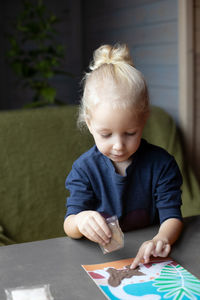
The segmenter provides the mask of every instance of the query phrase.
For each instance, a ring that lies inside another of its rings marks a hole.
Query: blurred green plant
[[[64,59],[64,46],[56,42],[58,33],[55,28],[55,26],[60,20],[52,13],[47,9],[42,0],[35,1],[27,0],[22,0],[23,7],[23,11],[19,13],[12,25],[13,32],[6,35],[9,41],[10,47],[6,54],[7,59],[14,72],[20,80],[23,87],[32,90],[33,94],[32,102],[24,106],[28,107],[43,106],[50,104],[60,104],[63,102],[56,98],[56,90],[51,83],[51,79],[58,74],[71,76],[73,75],[60,69],[59,68]]]

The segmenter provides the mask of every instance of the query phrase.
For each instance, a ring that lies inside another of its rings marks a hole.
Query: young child
[[[143,242],[130,268],[136,268],[141,261],[148,263],[151,255],[165,257],[169,254],[172,245],[178,238],[182,228],[182,220],[180,208],[181,204],[181,190],[182,178],[174,158],[163,149],[157,146],[150,144],[142,138],[142,132],[149,114],[149,100],[147,87],[143,76],[133,65],[127,45],[103,45],[94,52],[94,60],[90,67],[91,72],[85,75],[84,92],[80,108],[79,123],[85,123],[93,137],[96,145],[82,155],[75,161],[66,181],[66,187],[71,192],[67,200],[67,212],[64,224],[64,229],[67,235],[73,238],[80,238],[84,236],[92,241],[105,245],[110,242],[111,233],[104,219],[117,214],[122,231],[126,231],[150,225],[159,221],[161,225],[157,234],[150,240]]]

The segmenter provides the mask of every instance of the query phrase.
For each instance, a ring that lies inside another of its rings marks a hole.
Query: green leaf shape
[[[47,87],[42,89],[41,90],[41,95],[44,100],[48,101],[48,103],[54,103],[54,101],[56,94],[56,90],[52,87]]]
[[[190,273],[180,265],[169,264],[163,268],[159,277],[155,279],[155,284],[154,282],[153,286],[157,287],[159,292],[165,292],[164,299],[168,298],[173,297],[173,300],[179,300],[183,299],[184,295],[188,299],[194,300],[198,300],[197,299],[196,295],[200,296],[200,281],[195,276]],[[200,299],[199,296],[198,299]]]

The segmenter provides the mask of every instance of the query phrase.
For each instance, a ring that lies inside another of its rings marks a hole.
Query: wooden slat
[[[150,46],[135,46],[130,43],[129,46],[133,57],[135,62],[137,62],[137,64],[154,65],[160,65],[161,67],[164,65],[172,66],[177,64],[177,58],[178,60],[177,53],[177,43],[163,44],[158,44]]]
[[[194,167],[200,183],[200,0],[195,0],[194,3],[195,12],[194,17],[194,33],[195,45],[194,50],[195,54],[194,59],[194,75],[195,83],[194,112],[195,110],[194,116],[195,126],[194,147],[194,153],[193,158],[194,156],[193,165]]]
[[[104,14],[107,12],[111,12],[125,9],[130,8],[144,7],[148,5],[155,5],[159,2],[173,1],[175,0],[160,0],[162,1],[154,0],[114,0],[116,1],[108,0],[86,0],[84,1],[85,15],[88,17],[93,16],[97,16],[100,14]]]
[[[156,105],[161,107],[167,111],[174,119],[178,124],[178,104],[174,105],[174,103],[177,103],[178,93],[177,89],[173,89],[159,88],[158,87],[156,88],[149,86],[150,100],[153,105]]]
[[[146,26],[135,28],[133,27],[116,30],[103,30],[100,32],[92,32],[88,33],[88,37],[89,37],[87,41],[89,44],[93,42],[101,44],[101,43],[114,42],[120,41],[121,42],[125,42],[129,44],[133,44],[139,46],[144,45],[146,46],[163,43],[177,43],[177,22],[171,22],[169,23],[154,24],[151,26]]]
[[[126,9],[120,10],[116,10],[116,6],[111,12],[105,10],[103,14],[92,15],[88,19],[86,25],[86,31],[96,32],[97,31],[102,31],[103,28],[109,28],[109,30],[118,29],[125,27],[130,27],[130,26],[134,27],[144,25],[150,25],[156,23],[160,23],[172,21],[177,19],[177,8],[175,5],[176,2],[172,1],[157,1],[150,5],[134,7],[134,5]],[[134,4],[134,0],[132,3]]]
[[[177,81],[178,77],[177,66],[171,66],[165,65],[159,66],[155,66],[151,65],[153,66],[138,66],[138,69],[143,73],[145,78],[148,85],[160,88],[160,87],[164,87],[166,89],[178,89],[178,85]]]
[[[179,20],[178,25],[179,31],[179,122],[180,126],[184,139],[187,156],[191,159],[194,151],[194,87],[193,80],[194,76],[193,63],[193,0],[179,0]]]
[[[124,1],[118,0],[114,1],[108,0],[98,0],[96,1],[84,0],[84,18],[85,22],[84,39],[84,63],[86,67],[92,57],[93,51],[101,45],[106,43],[113,44],[118,42],[127,43],[131,51],[135,66],[142,71],[150,88],[154,104],[163,107],[172,114],[177,122],[178,110],[178,10],[178,1],[170,0],[162,0],[142,1],[138,0]]]

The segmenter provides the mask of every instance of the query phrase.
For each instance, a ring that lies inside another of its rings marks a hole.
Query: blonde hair
[[[106,88],[119,95],[118,99],[111,97],[105,100],[111,102],[114,107],[125,109],[132,107],[141,116],[146,118],[149,113],[149,98],[147,86],[144,78],[141,72],[136,69],[133,65],[129,50],[126,44],[117,44],[113,46],[109,45],[104,45],[100,47],[95,51],[94,50],[93,60],[89,66],[91,71],[85,74],[83,81],[83,87],[84,89],[79,111],[78,124],[80,126],[85,124],[86,120],[89,120],[91,116],[92,108],[100,102],[98,95]]]

